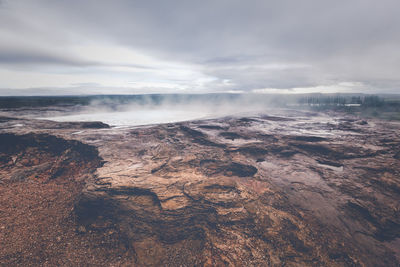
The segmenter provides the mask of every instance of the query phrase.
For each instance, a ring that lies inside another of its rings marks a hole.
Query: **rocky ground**
[[[141,127],[110,127],[101,123],[66,123],[12,118],[10,112],[0,117],[0,263],[5,266],[292,266],[400,266],[400,122],[361,120],[347,115],[311,113],[296,111],[283,111],[278,115],[241,116]]]

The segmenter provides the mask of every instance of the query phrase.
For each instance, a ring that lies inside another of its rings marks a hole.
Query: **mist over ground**
[[[21,112],[21,116],[59,121],[101,121],[113,126],[122,126],[143,125],[191,120],[217,118],[227,116],[241,116],[262,113],[278,112],[282,109],[304,109],[316,111],[338,111],[350,113],[354,115],[378,117],[389,119],[400,119],[400,95],[335,94],[208,94],[151,94],[147,95],[104,95],[82,96],[54,96],[32,97],[0,97],[0,109],[5,110],[9,109]],[[31,109],[30,113],[25,111]]]
[[[271,97],[251,95],[217,94],[209,94],[207,95],[146,95],[124,96],[96,96],[89,99],[85,105],[80,106],[78,110],[72,111],[68,111],[64,113],[50,114],[42,118],[59,121],[101,121],[110,125],[117,126],[140,125],[163,123],[167,123],[190,120],[216,118],[226,116],[261,112],[270,109],[280,106]]]

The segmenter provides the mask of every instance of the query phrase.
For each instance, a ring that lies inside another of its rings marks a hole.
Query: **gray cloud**
[[[0,64],[19,65],[43,65],[41,64],[50,65],[57,65],[74,66],[81,67],[95,65],[99,64],[99,63],[88,61],[83,60],[76,57],[69,57],[61,55],[53,54],[47,52],[31,50],[32,51],[9,48],[4,48],[0,47]]]
[[[5,48],[0,46],[0,65],[7,65],[10,67],[29,67],[52,65],[58,66],[73,67],[83,68],[86,67],[122,67],[140,69],[156,69],[156,67],[130,63],[131,64],[114,64],[105,62],[97,61],[92,61],[83,59],[76,56],[70,55],[64,55],[60,54],[52,53],[48,51],[32,50],[27,50],[11,48]]]
[[[136,1],[120,0],[116,1],[94,0],[81,1],[75,0],[55,1],[45,0],[33,1],[16,1],[6,3],[0,28],[15,38],[0,42],[0,61],[3,65],[18,64],[29,64],[33,65],[52,64],[86,67],[97,65],[110,65],[110,62],[89,61],[80,55],[67,55],[59,52],[75,44],[84,45],[88,42],[123,46],[152,56],[160,60],[193,64],[202,74],[215,78],[205,85],[207,91],[234,90],[249,91],[262,88],[273,88],[284,89],[330,85],[345,82],[358,82],[370,91],[372,87],[377,92],[396,92],[400,79],[400,17],[398,13],[400,3],[396,0],[383,0],[378,2],[370,0],[342,0],[334,1],[314,0],[294,1],[216,0],[194,1],[181,0],[161,1]],[[9,51],[1,47],[2,42],[9,46],[15,44],[23,50]],[[148,65],[133,62],[125,65],[141,68],[153,68]],[[29,49],[30,45],[41,48],[36,50]]]

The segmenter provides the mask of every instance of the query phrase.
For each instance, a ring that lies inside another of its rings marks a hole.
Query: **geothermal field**
[[[0,267],[140,267],[144,266],[195,267],[400,267],[400,0],[368,1],[364,0],[342,1],[205,0],[199,1],[161,0],[0,0]]]
[[[269,108],[262,104],[250,105],[246,102],[229,105],[215,99],[205,102],[201,98],[186,106],[166,101],[154,106],[154,99],[144,105],[109,102],[76,103],[70,99],[63,103],[24,98],[4,101],[0,114],[0,262],[2,266],[400,266],[400,121],[361,116],[359,111],[323,110],[308,109],[292,106]]]

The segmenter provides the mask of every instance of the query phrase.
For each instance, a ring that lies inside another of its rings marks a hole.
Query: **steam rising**
[[[81,107],[78,112],[69,112],[61,114],[48,116],[46,119],[58,121],[101,121],[113,126],[124,126],[143,125],[174,122],[199,119],[215,118],[225,116],[259,112],[275,106],[277,102],[267,96],[253,95],[213,94],[207,95],[146,95],[124,96],[105,96],[93,97],[89,105]]]

